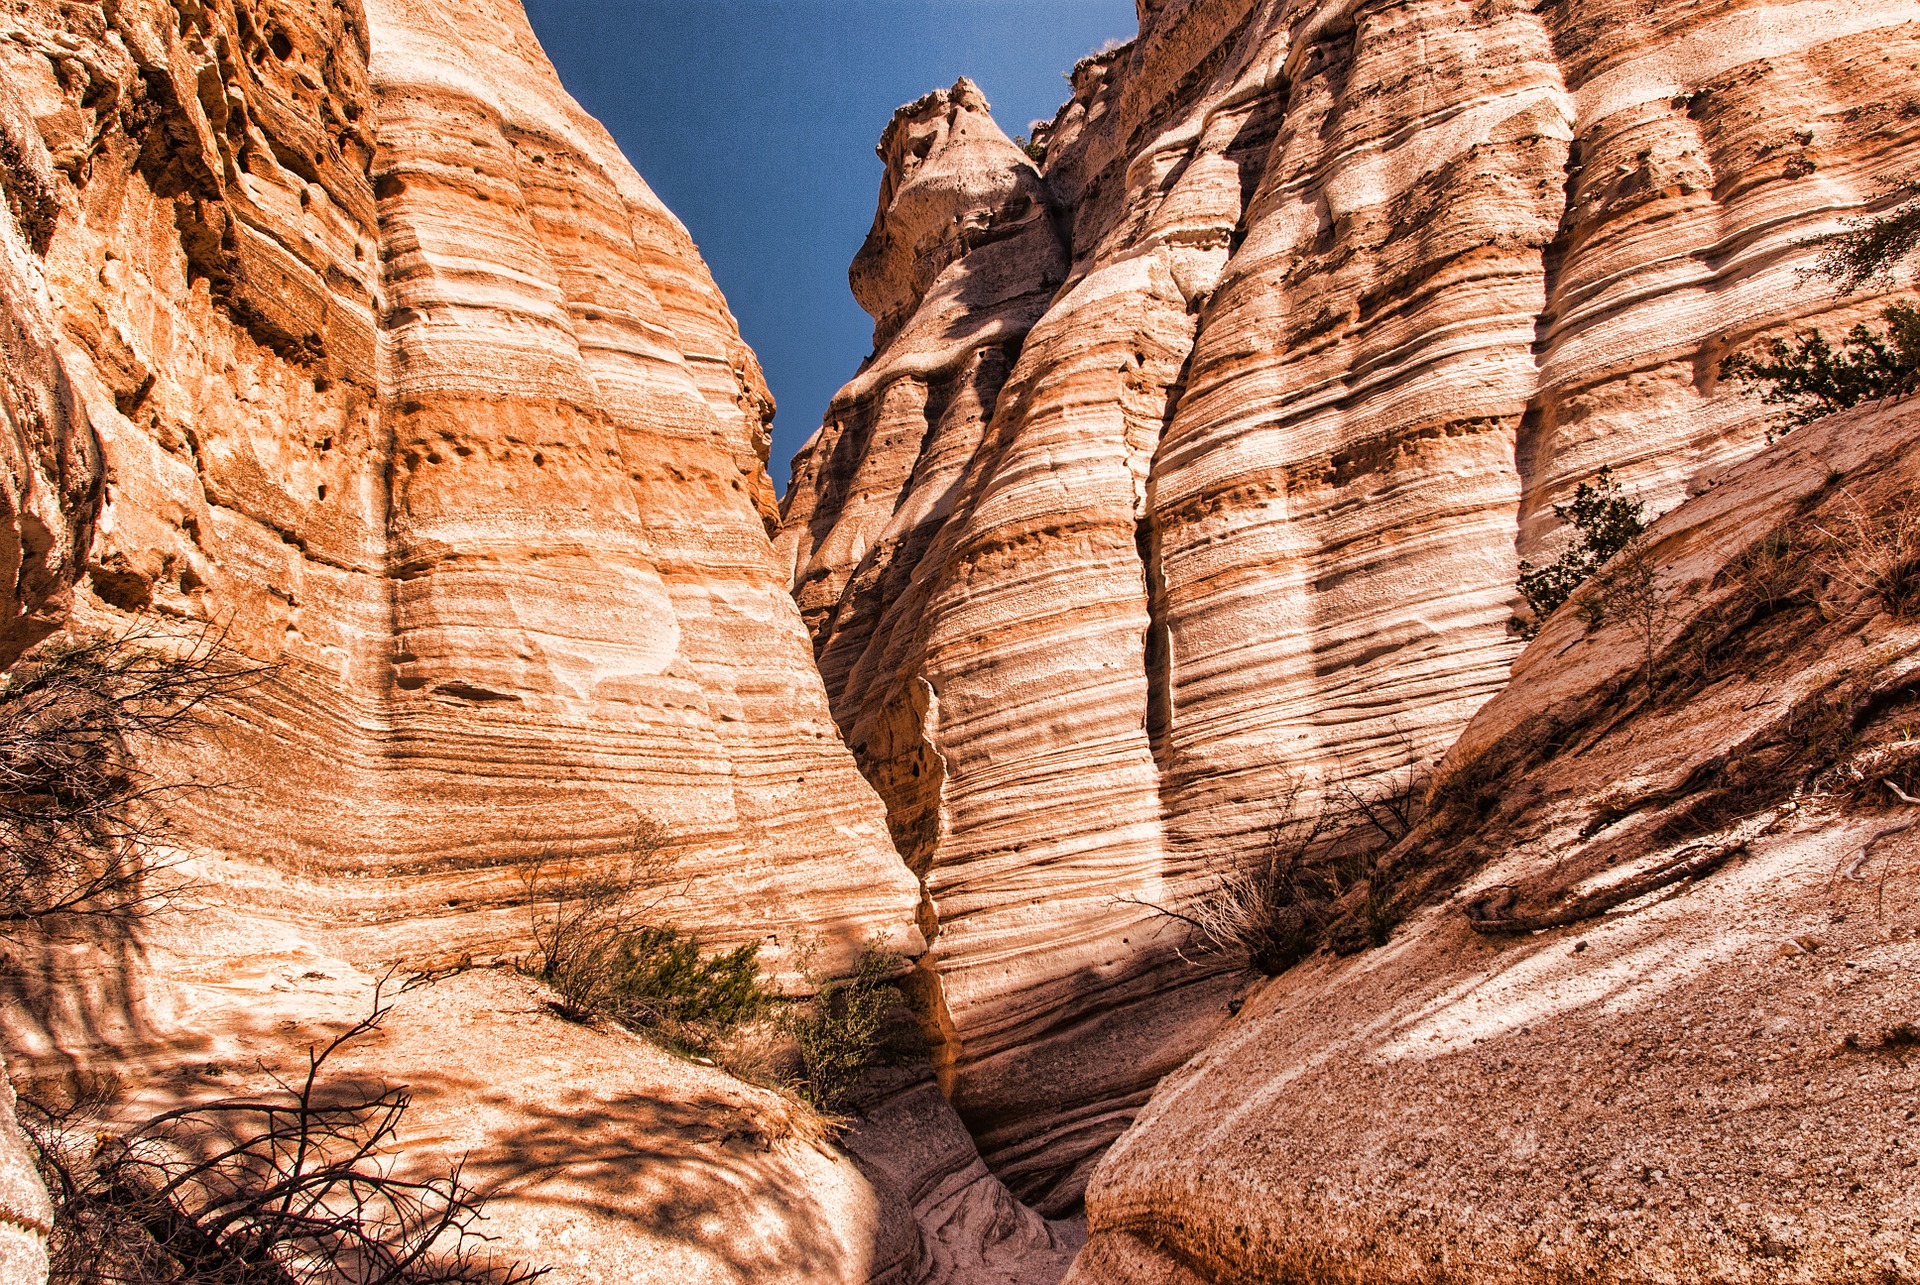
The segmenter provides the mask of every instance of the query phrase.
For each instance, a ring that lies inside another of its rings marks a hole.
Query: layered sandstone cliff
[[[642,184],[607,137],[561,90],[516,5],[462,11],[394,4],[369,8],[124,6],[100,12],[25,6],[5,50],[9,76],[64,177],[43,265],[75,394],[102,442],[104,483],[81,615],[148,611],[184,621],[219,621],[241,651],[279,667],[207,770],[245,785],[193,798],[190,836],[238,863],[222,881],[264,880],[263,896],[346,923],[394,920],[443,951],[499,930],[483,911],[512,883],[472,872],[553,844],[580,855],[611,850],[642,814],[666,823],[726,931],[789,939],[803,927],[839,956],[876,932],[907,947],[911,881],[899,874],[874,802],[836,744],[798,626],[766,548],[765,423],[772,412],[756,367],[684,230]]]
[[[1920,29],[1904,4],[1787,0],[1372,5],[1341,0],[1175,0],[1142,4],[1139,39],[1081,65],[1037,167],[998,131],[968,84],[906,108],[886,134],[882,204],[853,281],[877,321],[876,350],[797,458],[780,540],[841,728],[885,802],[894,840],[920,877],[942,1076],[994,1166],[1020,1190],[1064,1206],[1153,1084],[1227,1015],[1228,982],[1184,964],[1150,906],[1175,904],[1209,871],[1257,856],[1289,779],[1326,791],[1438,756],[1509,675],[1517,562],[1554,549],[1552,504],[1607,463],[1658,510],[1767,439],[1767,411],[1717,379],[1718,359],[1757,333],[1816,316],[1841,326],[1872,305],[1800,287],[1808,237],[1864,206],[1920,138],[1906,83],[1920,56]]]
[[[1163,1084],[1139,1122],[1106,1156],[1087,1194],[1092,1238],[1069,1279],[1074,1285],[1312,1279],[1360,1282],[1907,1281],[1920,1278],[1920,1190],[1912,1125],[1914,1014],[1920,1010],[1920,873],[1913,726],[1920,695],[1920,523],[1920,410],[1907,405],[1858,411],[1800,430],[1724,475],[1653,528],[1649,553],[1658,608],[1584,622],[1578,603],[1606,605],[1597,583],[1550,623],[1445,759],[1430,819],[1391,855],[1397,879],[1445,891],[1378,952],[1314,961],[1275,980],[1201,1056]]]
[[[617,860],[637,824],[660,822],[679,858],[668,915],[714,942],[763,941],[769,966],[833,971],[871,943],[915,954],[917,886],[889,844],[883,810],[839,740],[768,533],[774,506],[763,463],[772,408],[756,365],[686,232],[558,83],[517,5],[128,0],[103,7],[19,1],[0,20],[0,308],[7,473],[0,490],[0,661],[55,627],[221,634],[228,649],[271,670],[186,750],[151,749],[155,781],[214,786],[168,796],[171,835],[198,890],[167,913],[130,926],[20,941],[9,968],[8,1053],[16,1078],[108,1077],[152,1098],[223,1092],[219,1065],[291,1065],[310,1041],[361,1011],[371,979],[392,962],[422,969],[524,948],[527,858]],[[508,1250],[585,1281],[644,1259],[678,1279],[729,1279],[737,1263],[803,1263],[797,1279],[866,1281],[882,1222],[895,1245],[915,1245],[914,1223],[831,1150],[786,1138],[762,1162],[728,1151],[723,1128],[647,1178],[649,1146],[674,1150],[703,1088],[630,1047],[552,1024],[531,998],[460,984],[424,995],[383,1051],[382,1073],[417,1086],[424,1115],[469,1126],[412,1137],[423,1166],[471,1147],[498,1160],[539,1122],[548,1174],[514,1199]],[[679,1220],[652,1212],[671,1175],[708,1184],[717,1204]],[[33,1234],[38,1210],[7,1187],[0,1232]],[[763,1239],[748,1253],[722,1231],[734,1215]],[[18,1160],[0,1129],[0,1173]]]

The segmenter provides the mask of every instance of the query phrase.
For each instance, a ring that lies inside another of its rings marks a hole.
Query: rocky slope
[[[1893,0],[1370,4],[1347,0],[1143,0],[1138,40],[1081,65],[1037,167],[1002,135],[966,83],[903,110],[881,144],[888,178],[853,284],[877,322],[876,350],[796,460],[779,542],[842,729],[883,800],[895,841],[926,887],[921,916],[941,1075],[993,1166],[1025,1194],[1064,1208],[1150,1088],[1228,1016],[1229,981],[1182,963],[1154,910],[1262,849],[1289,781],[1305,781],[1310,800],[1439,755],[1509,675],[1517,563],[1554,550],[1553,504],[1607,463],[1660,510],[1766,441],[1767,411],[1717,379],[1719,358],[1757,335],[1810,317],[1842,326],[1873,305],[1800,287],[1807,237],[1866,204],[1920,138],[1906,83],[1920,59],[1920,24]]]
[[[1728,472],[1653,528],[1649,555],[1661,606],[1650,615],[1619,610],[1591,629],[1577,608],[1607,599],[1594,583],[1520,657],[1512,684],[1475,717],[1441,769],[1431,818],[1393,853],[1392,868],[1406,887],[1458,891],[1422,909],[1384,949],[1343,960],[1325,956],[1274,981],[1201,1056],[1169,1080],[1100,1167],[1087,1196],[1092,1238],[1069,1280],[1075,1285],[1301,1279],[1371,1282],[1623,1280],[1851,1282],[1920,1280],[1920,1190],[1911,1118],[1920,988],[1920,874],[1913,730],[1920,689],[1919,409],[1904,404],[1823,420]]]

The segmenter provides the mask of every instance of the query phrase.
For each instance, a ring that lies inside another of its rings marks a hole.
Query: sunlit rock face
[[[812,938],[834,960],[874,937],[912,949],[915,887],[888,846],[882,810],[837,741],[800,624],[766,540],[772,492],[762,464],[772,408],[758,370],[686,232],[558,84],[517,5],[201,6],[183,2],[96,9],[19,5],[1,52],[11,93],[43,150],[41,254],[10,244],[27,304],[6,314],[37,346],[8,372],[41,390],[41,402],[9,413],[32,469],[15,470],[18,513],[46,507],[17,598],[58,573],[78,522],[95,522],[77,616],[98,623],[142,611],[184,623],[216,622],[248,657],[278,667],[198,768],[237,785],[182,800],[189,840],[237,864],[226,876],[290,911],[352,925],[387,952],[480,950],[525,919],[501,863],[544,850],[589,857],[614,851],[643,815],[664,823],[684,852],[685,920],[788,949]],[[90,508],[86,424],[98,433],[103,485]]]
[[[1591,582],[1518,658],[1511,683],[1479,712],[1442,763],[1430,817],[1389,855],[1395,880],[1425,902],[1379,951],[1316,959],[1276,979],[1198,1056],[1173,1076],[1097,1169],[1086,1198],[1091,1235],[1069,1285],[1184,1285],[1253,1280],[1392,1282],[1863,1281],[1912,1279],[1920,1253],[1920,1199],[1906,1109],[1920,982],[1920,838],[1913,804],[1920,614],[1858,568],[1875,563],[1876,538],[1907,524],[1920,474],[1920,413],[1907,404],[1865,407],[1800,429],[1722,474],[1651,528],[1644,564],[1660,597],[1651,614],[1608,608],[1604,584]]]
[[[929,982],[944,1080],[994,1166],[1022,1192],[1064,1206],[1151,1087],[1227,1016],[1227,985],[1172,955],[1178,935],[1150,909],[1188,895],[1208,870],[1258,855],[1289,779],[1320,791],[1437,757],[1509,675],[1519,561],[1556,551],[1554,504],[1607,463],[1657,511],[1766,441],[1768,410],[1718,378],[1719,358],[1759,334],[1815,317],[1842,329],[1876,305],[1801,281],[1815,253],[1802,243],[1875,199],[1876,180],[1904,170],[1920,127],[1904,106],[1920,33],[1898,3],[1322,3],[1190,0],[1143,6],[1138,40],[1080,65],[1037,168],[990,126],[968,85],[908,108],[888,131],[881,209],[853,276],[880,345],[796,460],[780,540],[841,728],[886,804],[896,844],[924,880]]]
[[[890,846],[883,808],[840,741],[768,531],[776,512],[764,462],[772,406],[759,371],[687,233],[559,84],[518,5],[135,0],[98,7],[21,0],[0,25],[0,318],[7,359],[0,387],[0,654],[58,626],[214,633],[268,674],[185,750],[150,750],[155,781],[215,786],[167,796],[172,833],[201,889],[187,909],[142,924],[134,938],[37,946],[7,1021],[16,1077],[80,1068],[170,1084],[222,1041],[240,1040],[239,1060],[295,1054],[336,1012],[294,1001],[319,978],[348,1010],[382,969],[514,956],[526,946],[527,859],[614,861],[646,818],[662,824],[679,859],[661,914],[717,943],[761,941],[770,967],[830,974],[871,943],[916,954],[918,886]],[[835,1229],[808,1279],[864,1280],[873,1229],[841,1207],[822,1195]],[[398,1055],[384,1070],[456,1113],[481,1090]],[[472,1004],[438,1029],[479,1064],[512,1043]],[[772,1207],[791,1194],[743,1170],[743,1200]],[[676,1261],[687,1280],[723,1260],[693,1247]],[[293,991],[267,1026],[255,1000]],[[15,1202],[0,1213],[31,1231],[32,1210]]]

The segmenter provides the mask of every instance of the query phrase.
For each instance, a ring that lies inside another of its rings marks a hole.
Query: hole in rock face
[[[508,702],[516,702],[520,700],[518,696],[493,691],[466,683],[454,682],[440,684],[433,689],[435,694],[477,703]]]
[[[145,577],[132,570],[97,568],[90,573],[91,586],[95,595],[103,601],[124,611],[135,612],[148,608],[152,601],[152,585]]]
[[[318,500],[323,501],[327,498],[328,488],[326,484],[319,484],[316,489]]]
[[[269,47],[276,58],[285,60],[291,57],[293,50],[293,46],[289,37],[282,31],[275,31],[269,38]]]

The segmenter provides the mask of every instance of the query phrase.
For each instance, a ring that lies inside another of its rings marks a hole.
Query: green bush
[[[1553,506],[1557,516],[1573,528],[1573,540],[1555,561],[1541,568],[1523,560],[1518,585],[1532,612],[1532,619],[1515,621],[1524,637],[1533,638],[1546,619],[1582,584],[1644,531],[1644,502],[1628,498],[1613,477],[1611,466],[1603,466],[1592,482],[1579,484],[1571,504]]]
[[[669,926],[638,928],[614,940],[606,969],[606,1000],[609,1013],[624,1024],[649,1028],[707,1028],[721,1034],[763,1013],[770,998],[760,980],[757,943],[704,957],[698,937]]]
[[[1883,332],[1857,323],[1836,350],[1817,329],[1795,337],[1791,343],[1777,337],[1762,345],[1759,355],[1737,354],[1725,358],[1720,367],[1722,377],[1738,379],[1749,393],[1757,393],[1765,403],[1789,406],[1787,428],[1795,427],[1870,400],[1911,391],[1920,372],[1920,310],[1908,305],[1893,305],[1881,314],[1889,327]]]
[[[845,1112],[864,1072],[881,1060],[885,1048],[884,1029],[901,996],[887,981],[902,961],[898,956],[871,948],[862,955],[852,975],[824,983],[811,1003],[789,1010],[783,1023],[797,1046],[803,1075],[796,1087],[811,1105],[829,1115]]]
[[[542,855],[522,872],[530,893],[534,952],[522,969],[552,986],[558,996],[557,1011],[576,1022],[602,1017],[689,1048],[705,1050],[768,1008],[773,999],[760,978],[757,943],[706,956],[698,937],[673,926],[646,922],[672,894],[666,890],[674,861],[663,829],[649,820],[637,825],[622,855],[592,870]]]
[[[1890,213],[1851,221],[1846,231],[1819,239],[1826,248],[1813,271],[1835,282],[1844,296],[1875,282],[1891,286],[1894,267],[1920,247],[1920,175],[1884,182],[1884,195],[1904,198]]]

